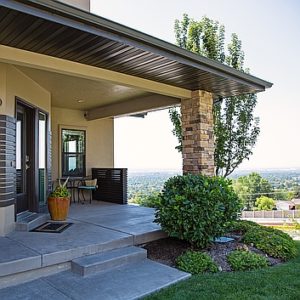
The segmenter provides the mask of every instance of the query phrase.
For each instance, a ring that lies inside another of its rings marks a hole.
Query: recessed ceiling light
[[[79,103],[84,103],[86,101],[81,99],[76,101]]]

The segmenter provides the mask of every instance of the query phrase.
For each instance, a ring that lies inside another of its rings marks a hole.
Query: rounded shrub
[[[295,257],[297,254],[297,249],[295,243],[290,236],[276,229],[271,228],[257,227],[258,228],[253,228],[247,231],[243,237],[243,241],[247,244],[253,244],[257,248],[261,250],[272,257],[279,258],[283,260],[288,260]]]
[[[206,272],[214,272],[212,273],[218,272],[218,268],[216,264],[208,254],[200,252],[194,251],[188,251],[178,257],[176,263],[177,263],[177,267],[182,270],[192,274],[200,274]]]
[[[231,185],[231,180],[218,177],[210,177],[202,175],[190,175],[177,176],[173,177],[166,181],[160,197],[159,205],[156,209],[156,221],[169,236],[185,240],[201,248],[205,247],[216,237],[225,233],[227,222],[231,221],[237,218],[241,208],[240,202]]]
[[[242,234],[246,233],[246,232],[254,227],[260,227],[262,226],[252,221],[244,220],[237,220],[229,223],[228,226],[227,230],[230,232],[238,232]]]
[[[268,266],[268,262],[266,258],[258,254],[247,251],[239,250],[235,250],[237,251],[233,251],[227,256],[227,260],[233,271],[242,271],[258,269],[267,267]]]

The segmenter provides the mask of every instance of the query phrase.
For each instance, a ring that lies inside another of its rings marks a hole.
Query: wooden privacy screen
[[[119,204],[127,204],[127,168],[92,168],[92,178],[97,180],[98,188],[93,194],[93,199],[96,200],[111,202]]]

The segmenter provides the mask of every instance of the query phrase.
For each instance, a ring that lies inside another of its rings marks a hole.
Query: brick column
[[[181,102],[182,126],[183,134],[183,147],[182,151],[183,157],[183,173],[202,174],[212,176],[215,174],[214,161],[214,148],[213,125],[213,102],[212,93],[199,90],[191,92],[191,99],[183,99]]]

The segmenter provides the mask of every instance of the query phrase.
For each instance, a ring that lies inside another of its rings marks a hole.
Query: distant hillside
[[[136,194],[148,194],[155,191],[160,191],[163,187],[164,182],[169,178],[173,176],[182,174],[180,170],[133,170],[129,170],[128,179],[128,197],[129,199],[133,198]],[[288,170],[282,170],[276,169],[278,170],[240,170],[235,172],[230,178],[235,179],[241,176],[247,175],[252,172],[256,172],[260,174],[270,182],[274,188],[279,189],[284,189],[288,190],[293,189],[293,187],[300,184],[300,169]]]

